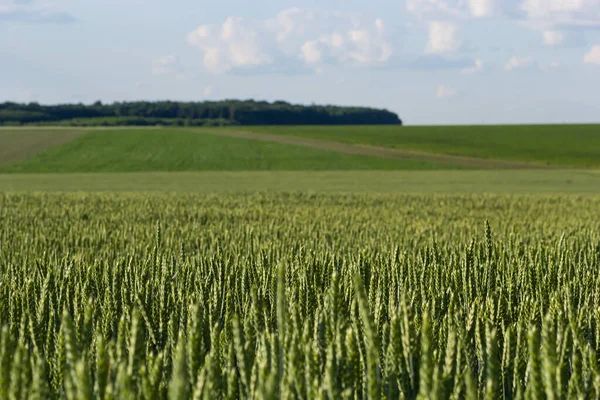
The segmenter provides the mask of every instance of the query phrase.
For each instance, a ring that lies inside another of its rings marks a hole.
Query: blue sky
[[[378,0],[230,1],[205,2],[186,0],[0,0],[0,101],[51,103],[138,100],[193,100],[243,98],[383,107],[398,113],[409,124],[462,124],[600,122],[600,0]]]

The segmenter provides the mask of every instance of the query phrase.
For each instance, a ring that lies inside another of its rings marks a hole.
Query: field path
[[[21,161],[50,148],[68,142],[85,133],[85,129],[74,129],[52,128],[43,129],[35,128],[31,129],[25,128],[19,128],[17,129],[0,129],[0,164],[6,164]]]
[[[332,141],[297,137],[262,133],[254,133],[225,130],[203,130],[203,132],[215,135],[256,140],[309,147],[349,154],[394,159],[405,159],[471,168],[486,169],[554,169],[554,167],[542,164],[503,160],[487,159],[416,151],[356,144],[348,144]]]

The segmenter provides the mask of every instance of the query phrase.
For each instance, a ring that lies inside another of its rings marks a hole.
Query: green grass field
[[[270,191],[299,191],[343,193],[600,193],[600,174],[594,170],[538,170],[532,169],[512,170],[462,171],[451,165],[401,159],[389,159],[297,145],[214,135],[214,129],[115,129],[80,130],[34,129],[0,129],[0,144],[5,145],[0,162],[0,191],[68,191],[197,192],[208,193]],[[287,135],[319,137],[344,142],[395,145],[422,131],[421,141],[443,147],[446,143],[433,140],[444,132],[460,143],[477,132],[476,128],[426,128],[358,127],[350,128],[338,127],[255,128],[257,132],[276,132]],[[595,143],[594,127],[570,127],[580,138],[585,134],[593,138],[586,142]],[[510,140],[520,135],[512,132],[504,142],[494,145],[499,154],[506,150]],[[489,127],[484,135],[500,140],[499,127]],[[564,147],[566,152],[572,155],[575,148],[583,145],[569,141]],[[536,127],[538,134],[546,129],[556,136],[556,127]],[[512,160],[527,149],[515,149],[507,157]],[[587,145],[591,159],[600,150]],[[542,148],[548,163],[551,145]],[[521,135],[533,141],[534,133]],[[567,165],[573,168],[578,163],[573,161]],[[460,134],[452,134],[458,129]]]
[[[326,127],[240,127],[239,129],[250,132],[278,134],[329,140],[347,143],[407,149],[436,153],[496,159],[532,162],[563,167],[594,168],[600,167],[600,125],[539,125],[531,126],[521,125],[519,126],[472,126],[414,127],[378,126]]]
[[[600,194],[600,171],[566,170],[548,170],[487,171],[220,171],[184,172],[103,173],[27,174],[0,174],[0,192],[23,191],[50,192],[56,191],[73,192],[118,192],[233,193],[260,192],[364,193],[528,193],[532,194],[543,193]]]
[[[122,172],[161,171],[220,171],[285,170],[388,170],[443,169],[452,167],[424,162],[353,155],[306,147],[234,138],[222,137],[204,133],[197,129],[113,129],[109,130],[88,130],[85,134],[65,143],[56,146],[18,162],[0,166],[0,173]],[[12,130],[0,130],[0,138],[4,135],[16,136]]]

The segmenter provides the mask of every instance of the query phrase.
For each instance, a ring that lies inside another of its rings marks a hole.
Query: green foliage
[[[67,104],[46,106],[35,103],[24,104],[10,103],[0,103],[0,125],[41,124],[80,126],[153,125],[188,126],[241,124],[246,125],[326,125],[357,124],[398,124],[402,123],[396,114],[385,110],[361,107],[317,106],[296,105],[281,101],[271,103],[263,101],[245,100],[226,100],[218,102],[119,102],[105,105],[99,102],[90,105],[76,104]]]
[[[212,119],[192,119],[170,118],[154,118],[130,116],[120,116],[118,117],[106,117],[78,118],[65,120],[45,122],[40,122],[33,124],[27,124],[28,126],[55,127],[121,127],[125,126],[138,127],[142,127],[146,126],[151,127],[155,126],[164,127],[201,127],[232,126],[237,124],[233,121],[218,118]]]
[[[0,399],[236,399],[348,398],[352,399],[593,398],[600,396],[600,371],[598,365],[600,282],[600,221],[596,218],[600,197],[577,196],[448,196],[263,194],[235,195],[0,194]]]

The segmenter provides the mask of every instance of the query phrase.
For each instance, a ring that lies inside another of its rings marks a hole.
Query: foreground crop
[[[600,221],[594,219],[600,197],[363,196],[256,195],[252,196],[0,195],[0,399],[9,398],[275,398],[504,398],[597,398],[600,394],[598,357],[600,294]]]

